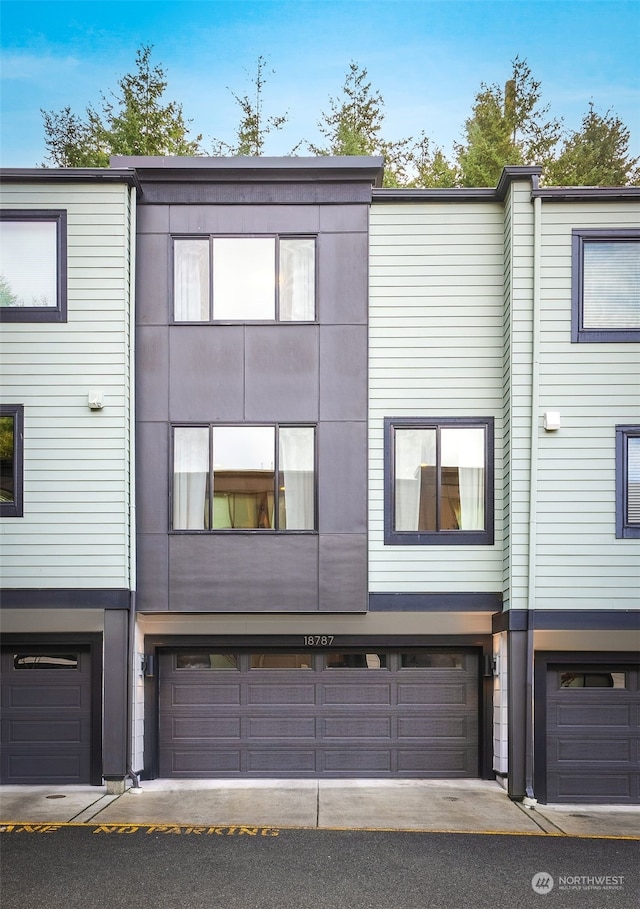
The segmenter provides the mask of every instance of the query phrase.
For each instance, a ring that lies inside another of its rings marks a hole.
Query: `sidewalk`
[[[443,832],[537,834],[640,838],[640,811],[639,807],[602,806],[538,805],[532,810],[512,801],[496,782],[473,780],[424,780],[389,781],[361,780],[252,780],[178,781],[160,780],[143,782],[138,791],[130,789],[121,795],[107,795],[102,787],[68,786],[0,786],[0,824],[71,823],[75,824],[260,826],[331,829],[401,830]]]

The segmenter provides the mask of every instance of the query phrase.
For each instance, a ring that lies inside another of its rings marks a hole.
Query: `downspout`
[[[526,640],[526,700],[525,723],[525,797],[535,803],[533,780],[534,716],[533,706],[534,702],[533,679],[534,671],[534,621],[536,601],[537,540],[538,448],[538,428],[540,369],[540,348],[541,318],[540,309],[542,200],[537,194],[533,200],[533,268],[531,414],[529,515],[528,528],[528,584]],[[532,190],[538,190],[538,175],[532,175]]]
[[[129,190],[129,236],[130,240],[129,285],[129,345],[128,370],[129,408],[129,443],[128,447],[129,467],[129,585],[130,591],[127,668],[127,682],[128,696],[126,777],[130,779],[134,790],[141,791],[138,776],[133,770],[132,763],[134,738],[133,725],[135,717],[134,698],[136,694],[136,674],[134,668],[136,613],[136,486],[135,437],[136,433],[135,410],[135,292],[136,270],[136,189],[132,186]]]

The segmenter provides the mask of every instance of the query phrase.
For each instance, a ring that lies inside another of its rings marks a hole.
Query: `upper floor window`
[[[633,426],[616,426],[616,538],[640,538],[640,425]]]
[[[0,215],[0,322],[63,322],[67,320],[66,210],[1,210]]]
[[[640,341],[640,230],[613,230],[577,229],[572,231],[572,342]]]
[[[315,529],[315,429],[311,426],[232,426],[210,425],[206,426],[174,426],[173,431],[173,466],[172,529],[177,530],[218,531],[245,530],[303,531]]]
[[[174,322],[243,321],[315,321],[316,249],[315,239],[310,237],[245,236],[241,237],[174,238]]]
[[[22,517],[23,513],[23,406],[2,404],[0,408],[0,517]]]
[[[494,422],[492,418],[386,418],[385,423],[385,543],[402,545],[421,544],[451,545],[468,544],[492,544],[494,539],[493,501],[494,495],[493,462],[493,444]]]

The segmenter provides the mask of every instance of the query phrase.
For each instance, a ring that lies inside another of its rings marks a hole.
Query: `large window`
[[[572,342],[640,341],[640,230],[577,230],[572,231]]]
[[[222,426],[218,425],[173,427],[173,469],[172,530],[207,531],[257,530],[262,531],[307,531],[315,529],[315,429],[311,426]]]
[[[67,305],[66,242],[66,212],[61,210],[2,210],[0,214],[0,322],[49,322],[66,321]]]
[[[430,418],[386,418],[385,423],[385,542],[389,544],[425,544],[448,545],[493,543],[493,419]]]
[[[22,405],[0,405],[0,517],[21,517],[23,513],[23,409]]]
[[[315,317],[315,239],[311,237],[246,237],[174,237],[174,322],[243,321],[313,321]]]
[[[616,537],[620,539],[629,538],[640,538],[640,425],[633,426],[616,426]]]

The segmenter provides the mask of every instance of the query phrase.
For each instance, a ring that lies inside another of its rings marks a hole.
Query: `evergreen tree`
[[[80,166],[107,167],[110,155],[196,155],[201,153],[200,147],[201,135],[190,140],[188,124],[184,119],[181,105],[174,101],[164,102],[163,98],[167,85],[164,70],[161,65],[151,66],[152,46],[142,46],[136,53],[136,71],[120,78],[117,90],[101,98],[101,110],[88,107],[83,118],[68,107],[59,112],[42,111],[48,157],[45,164],[61,167]]]
[[[368,71],[352,61],[346,75],[341,97],[329,99],[330,111],[322,114],[322,119],[318,124],[321,133],[328,142],[323,147],[309,143],[309,150],[316,155],[360,155],[369,156],[382,155],[385,160],[385,173],[384,182],[386,186],[406,185],[412,161],[411,139],[403,139],[392,142],[383,139],[381,133],[384,120],[383,108],[384,102],[380,92],[372,91],[371,83],[366,81]]]
[[[512,78],[507,81],[504,90],[497,85],[488,86],[482,83],[470,116],[465,123],[465,142],[456,146],[462,186],[496,186],[504,165],[538,164],[544,167],[553,159],[553,152],[559,140],[561,125],[559,121],[548,117],[549,106],[540,107],[540,82],[534,80],[526,62],[517,56],[513,62]]]
[[[630,131],[621,120],[610,111],[601,116],[591,102],[588,111],[583,117],[581,129],[572,133],[564,141],[559,155],[547,168],[543,175],[547,184],[574,186],[620,186],[634,183],[640,179],[638,166],[640,158],[631,158],[629,154]]]
[[[9,282],[5,276],[0,274],[0,307],[14,307],[19,305],[18,297],[13,291]]]

